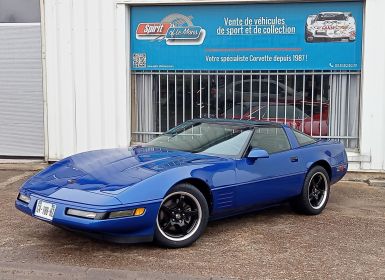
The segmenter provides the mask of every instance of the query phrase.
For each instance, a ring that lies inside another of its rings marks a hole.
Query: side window
[[[285,107],[281,105],[270,105],[269,108],[269,119],[274,120],[276,118],[281,118],[281,119],[285,118]],[[277,108],[278,106],[278,110],[277,112]]]
[[[275,119],[277,114],[276,105],[270,105],[269,107],[269,111],[268,115],[269,119]]]
[[[279,107],[278,105],[278,118],[285,119],[283,118],[290,119],[302,119],[302,111],[296,107],[292,105],[287,105],[286,107],[286,111],[285,110],[285,106],[280,105]],[[270,116],[270,118],[275,118],[276,116],[276,110],[275,108],[271,109],[270,107],[270,112],[274,111],[273,112],[273,115]],[[304,118],[307,118],[308,116],[305,112],[304,114]],[[286,116],[285,117],[285,112],[286,112]],[[271,106],[274,107],[274,106],[275,105]]]
[[[292,110],[295,110],[296,112],[295,111],[296,116],[298,116],[297,114],[297,108],[291,105],[287,105],[286,112],[286,118],[289,119],[294,119],[294,111]]]
[[[257,148],[266,150],[269,154],[284,151],[290,149],[290,145],[286,134],[283,128],[279,127],[257,127],[254,132],[253,136],[250,143],[251,148]]]
[[[257,106],[253,107],[254,112],[252,113],[252,117],[254,117],[258,119],[259,119],[259,117],[262,119],[267,118],[267,107],[265,106],[266,107],[255,105]]]
[[[294,129],[292,129],[293,132],[300,146],[303,146],[314,143],[317,141],[315,139],[305,134]]]

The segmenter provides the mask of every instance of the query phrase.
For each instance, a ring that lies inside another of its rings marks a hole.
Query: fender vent
[[[217,195],[216,202],[215,202],[217,207],[216,208],[220,209],[232,207],[234,203],[234,191],[232,191],[224,190],[224,191],[217,193]]]

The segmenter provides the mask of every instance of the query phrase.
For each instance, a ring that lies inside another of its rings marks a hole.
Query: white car
[[[352,42],[356,40],[356,24],[354,18],[350,12],[323,12],[316,15],[309,15],[306,22],[305,33],[305,38],[306,42],[322,42],[341,41],[345,41]]]

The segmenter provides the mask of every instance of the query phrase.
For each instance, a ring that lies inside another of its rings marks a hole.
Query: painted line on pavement
[[[14,183],[26,177],[28,177],[34,174],[35,172],[28,171],[18,175],[14,176],[10,178],[3,182],[0,182],[0,189],[4,189],[9,185]]]

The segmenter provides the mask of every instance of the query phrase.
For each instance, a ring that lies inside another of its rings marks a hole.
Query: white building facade
[[[256,111],[259,119],[266,119],[261,107],[267,108],[267,119],[274,120],[279,119],[320,138],[337,138],[344,142],[347,148],[351,170],[385,172],[385,33],[382,16],[385,4],[382,0],[328,2],[332,13],[340,5],[361,7],[362,14],[352,15],[343,10],[346,20],[355,16],[357,31],[355,42],[347,37],[345,45],[331,42],[333,47],[341,45],[348,51],[355,43],[354,54],[359,62],[355,69],[335,70],[304,67],[270,68],[261,64],[261,68],[249,69],[232,63],[228,69],[173,68],[135,69],[134,55],[142,55],[136,51],[145,41],[141,36],[137,22],[146,9],[156,14],[159,7],[159,17],[149,23],[159,23],[168,14],[176,14],[171,6],[181,5],[182,9],[198,8],[198,12],[219,7],[231,10],[243,5],[250,5],[250,11],[269,9],[280,11],[289,5],[324,5],[323,1],[120,1],[94,0],[41,0],[42,59],[43,71],[45,160],[54,161],[75,153],[95,149],[128,146],[135,142],[143,142],[185,120],[200,117],[239,117],[237,106],[241,107],[240,116],[251,117]],[[263,51],[266,44],[262,41],[252,49],[239,47],[243,51]],[[260,99],[265,82],[267,89],[267,100]],[[323,43],[309,42],[309,48],[316,48]],[[209,29],[205,30],[206,42],[211,34]],[[242,99],[236,99],[238,85]],[[278,116],[282,104],[284,119]],[[147,66],[153,56],[147,54]],[[271,103],[269,94],[278,99]],[[316,19],[309,18],[310,26]],[[311,125],[306,128],[307,117]],[[222,99],[222,95],[233,97]],[[257,105],[255,96],[260,98]],[[259,108],[254,112],[253,105]],[[282,99],[278,102],[282,90]],[[321,63],[323,58],[316,58]],[[249,109],[251,114],[245,115]],[[361,23],[362,31],[358,30]]]

